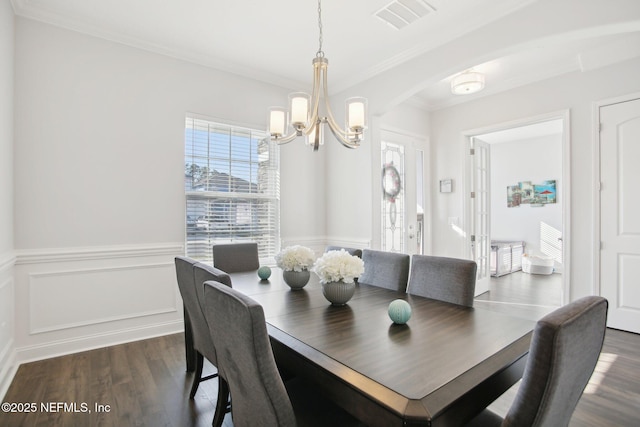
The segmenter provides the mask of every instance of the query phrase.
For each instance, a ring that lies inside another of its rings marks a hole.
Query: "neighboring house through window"
[[[275,256],[279,249],[279,154],[277,146],[269,143],[266,132],[187,116],[185,126],[185,184],[186,206],[186,255],[202,261],[212,261],[212,244],[252,241],[258,243],[260,259],[266,260]]]

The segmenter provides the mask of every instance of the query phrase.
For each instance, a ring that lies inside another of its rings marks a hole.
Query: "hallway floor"
[[[533,320],[538,319],[561,305],[562,295],[563,278],[561,274],[542,275],[530,274],[519,271],[499,277],[490,277],[489,291],[482,294],[475,298],[475,306]]]

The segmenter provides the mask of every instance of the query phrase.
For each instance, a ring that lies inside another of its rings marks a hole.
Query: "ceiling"
[[[318,49],[318,29],[317,2],[296,0],[161,0],[11,0],[17,15],[238,74],[292,89],[309,91],[312,78],[311,62]],[[410,63],[413,59],[447,45],[476,30],[490,27],[492,23],[534,3],[552,3],[552,0],[391,0],[324,0],[322,5],[323,49],[329,61],[329,89],[332,94],[356,86],[373,77]],[[486,90],[473,95],[452,95],[449,88],[451,74],[425,76],[425,84],[405,96],[405,101],[427,110],[434,110],[568,72],[592,68],[640,56],[640,31],[634,27],[627,31],[555,40],[551,43],[533,43],[526,48],[484,58],[483,62],[472,65],[475,70],[486,73]],[[399,30],[377,17],[385,7],[399,2],[424,8],[426,14]],[[462,69],[446,68],[447,73],[465,71],[466,63]]]

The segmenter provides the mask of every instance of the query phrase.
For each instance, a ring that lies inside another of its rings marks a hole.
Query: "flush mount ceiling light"
[[[485,83],[484,74],[470,70],[462,73],[454,77],[451,81],[451,90],[453,94],[462,95],[475,93],[483,89]]]
[[[323,56],[322,45],[323,37],[321,13],[321,1],[319,0],[318,7],[319,47],[315,57],[312,61],[313,69],[313,91],[311,96],[302,92],[296,92],[289,95],[289,112],[281,107],[271,107],[269,111],[269,132],[271,141],[281,144],[290,142],[299,136],[305,136],[307,144],[317,151],[319,146],[323,144],[324,132],[324,124],[328,125],[329,129],[339,142],[349,148],[357,148],[363,140],[367,119],[367,102],[366,98],[356,97],[347,99],[345,107],[346,123],[346,130],[341,129],[334,118],[330,106],[327,85],[327,77],[328,59]],[[320,98],[324,101],[324,111],[320,111]]]

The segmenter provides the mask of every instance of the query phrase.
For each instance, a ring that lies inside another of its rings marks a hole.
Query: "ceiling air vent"
[[[386,23],[399,30],[425,16],[431,12],[435,11],[435,8],[425,1],[421,0],[394,0],[383,8],[376,12],[375,15]]]

